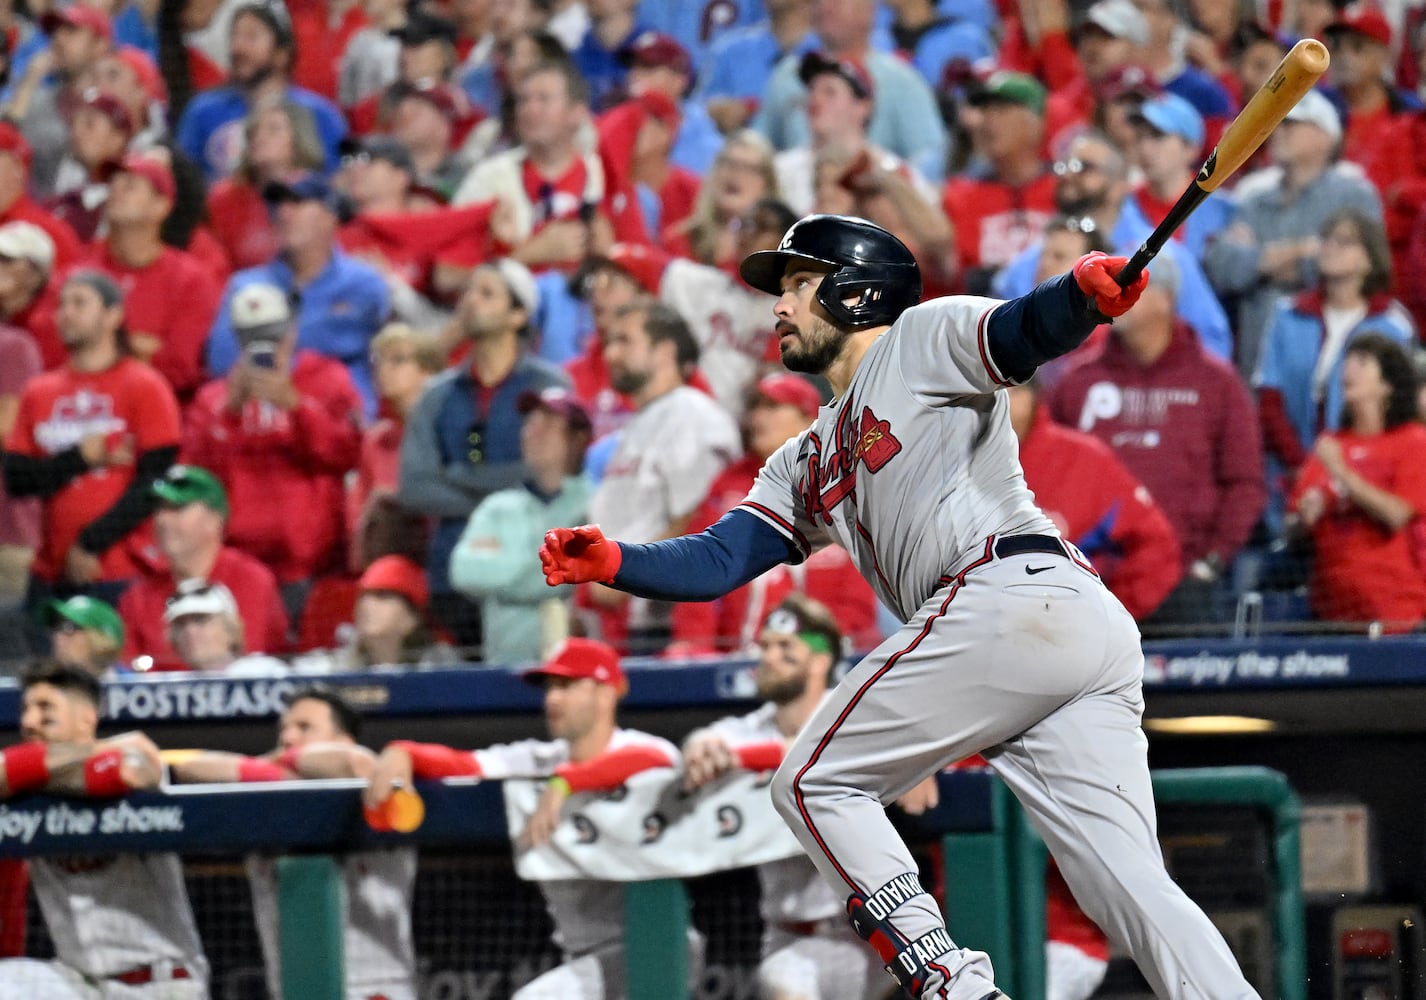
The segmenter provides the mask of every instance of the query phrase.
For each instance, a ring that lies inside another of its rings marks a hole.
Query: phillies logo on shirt
[[[84,437],[94,434],[110,434],[125,431],[127,427],[126,420],[115,415],[113,397],[86,389],[80,389],[71,395],[62,396],[55,400],[50,416],[35,426],[35,441],[46,454],[55,454],[78,444]]]
[[[799,485],[802,502],[812,520],[821,519],[830,525],[832,511],[855,492],[858,464],[864,464],[869,473],[875,474],[902,450],[902,445],[892,432],[889,421],[877,417],[869,407],[863,407],[859,417],[853,418],[855,404],[850,399],[840,412],[835,432],[836,446],[823,464],[820,439],[813,433],[808,435],[807,443],[812,449],[805,457],[807,473]]]

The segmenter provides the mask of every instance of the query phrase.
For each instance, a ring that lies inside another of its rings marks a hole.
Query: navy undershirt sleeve
[[[986,334],[991,358],[1002,374],[1017,382],[1028,380],[1041,364],[1068,353],[1081,344],[1104,318],[1090,308],[1089,299],[1079,287],[1072,274],[1067,273],[1047,280],[1025,295],[1006,302],[996,309],[988,319]]]
[[[615,588],[640,597],[670,601],[694,602],[715,600],[782,562],[799,562],[804,555],[771,525],[745,510],[734,509],[701,533],[644,544],[620,544],[622,562],[612,584]]]

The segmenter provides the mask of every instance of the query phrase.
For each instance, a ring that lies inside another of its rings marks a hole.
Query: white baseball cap
[[[526,266],[508,257],[495,259],[490,263],[500,274],[516,303],[520,305],[532,320],[540,304],[540,294],[534,276]]]
[[[1323,94],[1315,90],[1309,90],[1285,116],[1285,120],[1315,125],[1329,136],[1335,144],[1342,139],[1342,126],[1341,119],[1335,107]]]
[[[1145,45],[1148,41],[1148,25],[1143,15],[1131,0],[1100,0],[1090,7],[1086,14],[1086,21],[1114,37],[1125,39],[1136,45]]]
[[[230,305],[230,318],[235,331],[242,340],[264,339],[279,340],[292,322],[292,312],[287,292],[276,285],[268,283],[253,283],[242,286],[234,293]]]
[[[190,579],[180,583],[175,594],[168,599],[164,614],[165,623],[170,624],[183,617],[193,615],[217,615],[238,621],[239,614],[235,599],[230,590],[222,584],[201,579]]]
[[[53,240],[43,229],[29,222],[13,221],[0,226],[0,256],[8,258],[28,261],[47,275],[52,268],[55,256],[55,248]]]

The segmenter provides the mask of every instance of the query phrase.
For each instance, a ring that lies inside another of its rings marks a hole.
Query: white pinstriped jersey
[[[410,917],[418,859],[415,847],[349,853],[342,858],[343,924],[343,949],[346,1000],[363,1000],[376,994],[394,1000],[416,1000],[416,969]],[[246,864],[253,901],[253,912],[264,956],[270,996],[275,1000],[282,1000],[276,859],[261,855],[249,855]]]
[[[59,961],[92,979],[103,979],[166,961],[186,968],[191,978],[206,983],[208,970],[185,885],[181,863],[177,853],[164,853],[37,858],[30,862],[32,883]]]
[[[1005,395],[994,391],[1007,383],[989,359],[984,322],[998,301],[966,296],[935,299],[908,310],[867,350],[846,392],[821,410],[813,426],[770,456],[741,507],[772,525],[805,554],[833,540],[844,547],[881,599],[905,620],[946,582],[946,577],[976,557],[988,535],[1018,533],[1059,535],[1051,520],[1038,509],[1023,477]]]
[[[746,403],[745,392],[763,368],[775,325],[766,293],[751,289],[725,270],[679,258],[668,263],[659,286],[659,299],[675,308],[686,319],[700,346],[699,368],[712,389],[716,399],[735,417],[741,414]]]
[[[765,863],[757,867],[760,889],[760,914],[766,924],[798,923],[823,920],[844,915],[844,904],[805,854]],[[748,715],[727,717],[713,722],[704,730],[720,737],[731,747],[736,747],[784,740],[775,723],[776,706],[771,701]]]
[[[624,885],[619,883],[586,879],[538,882],[554,927],[554,940],[568,958],[576,958],[623,941]],[[543,777],[553,774],[556,767],[569,761],[568,741],[525,740],[509,744],[499,744],[473,752],[483,776],[490,779]],[[635,730],[616,728],[606,750],[615,750],[635,746],[649,746],[665,752],[674,766],[681,760],[678,749],[665,739]]]

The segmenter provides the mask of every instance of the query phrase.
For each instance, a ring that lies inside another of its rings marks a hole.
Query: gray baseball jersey
[[[886,961],[917,981],[920,1000],[982,1000],[997,995],[989,956],[952,943],[937,904],[920,884],[914,860],[886,816],[883,807],[950,762],[980,751],[1020,800],[1087,914],[1133,955],[1157,995],[1175,1000],[1255,998],[1220,934],[1166,874],[1155,835],[1154,803],[1141,720],[1143,659],[1135,623],[1072,545],[1062,542],[1024,484],[1006,398],[985,337],[992,300],[954,296],[910,308],[867,349],[842,397],[823,409],[813,427],[772,455],[741,507],[773,526],[805,554],[832,540],[842,544],[879,595],[906,623],[852,669],[796,738],[772,784],[773,801],[831,886],[866,900],[864,914],[885,926]]]

